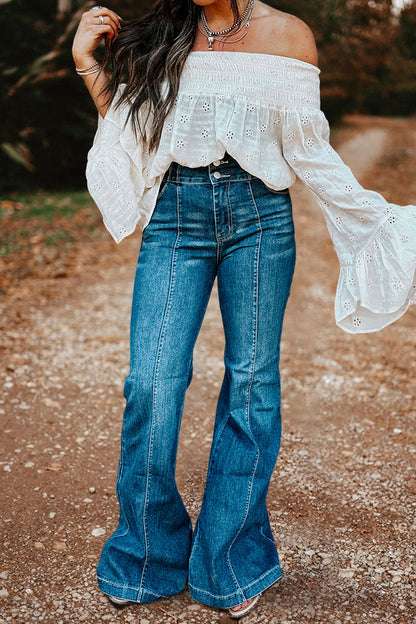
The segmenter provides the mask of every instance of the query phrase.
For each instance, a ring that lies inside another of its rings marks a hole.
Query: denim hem
[[[97,576],[98,585],[101,591],[105,594],[117,598],[131,600],[129,601],[140,603],[146,603],[170,597],[170,596],[181,592],[184,588],[167,595],[163,595],[146,588],[141,588],[141,589],[124,584],[116,583],[103,578],[99,576]]]
[[[218,596],[189,584],[189,592],[192,598],[202,603],[212,607],[227,608],[240,604],[246,600],[253,597],[271,586],[282,577],[282,573],[279,564],[250,583],[240,588],[237,592],[223,596]]]

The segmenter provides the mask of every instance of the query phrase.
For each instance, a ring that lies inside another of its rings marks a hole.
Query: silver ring
[[[93,7],[89,10],[92,11],[99,10],[103,8],[102,6],[98,6],[98,5]]]
[[[102,15],[98,16],[99,19],[100,20],[100,24],[104,24],[104,19]]]

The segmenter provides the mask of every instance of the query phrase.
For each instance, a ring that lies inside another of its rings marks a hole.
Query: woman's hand
[[[91,68],[98,64],[93,55],[94,50],[98,47],[102,39],[107,36],[110,39],[115,39],[118,35],[121,17],[114,12],[104,7],[98,9],[90,10],[83,13],[73,42],[72,52],[76,68],[83,69]],[[103,70],[97,77],[95,68],[91,72],[83,73],[82,77],[100,115],[104,118],[108,109],[107,96],[101,93],[104,88],[108,85],[109,78]],[[101,15],[102,20],[98,19]]]
[[[102,7],[100,9],[90,10],[83,13],[73,41],[72,52],[75,63],[78,67],[87,67],[93,56],[93,52],[99,45],[102,39],[107,36],[110,40],[117,37],[120,26],[120,21],[122,18],[108,8]]]

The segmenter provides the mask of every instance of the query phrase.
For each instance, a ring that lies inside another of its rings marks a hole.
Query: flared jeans
[[[116,486],[120,511],[118,527],[104,545],[97,569],[98,584],[103,593],[141,603],[154,601],[182,591],[188,585],[191,597],[204,604],[224,608],[241,603],[272,585],[281,575],[278,553],[270,525],[266,497],[280,446],[281,426],[279,355],[283,319],[292,281],[296,255],[290,190],[272,190],[260,179],[247,172],[226,152],[223,158],[207,166],[192,168],[172,163],[162,181],[157,202],[148,225],[143,230],[134,285],[130,334],[130,371],[123,386],[126,405],[123,417],[120,458]],[[185,394],[193,375],[193,350],[216,277],[225,340],[224,375],[218,399],[204,495],[194,530],[175,480],[177,448]]]

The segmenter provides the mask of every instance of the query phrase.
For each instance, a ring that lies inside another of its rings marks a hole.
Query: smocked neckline
[[[256,52],[234,51],[228,51],[222,50],[218,51],[210,50],[192,50],[188,55],[209,54],[212,58],[215,55],[230,55],[258,57],[263,58],[265,57],[274,58],[281,61],[282,60],[299,64],[304,65],[309,68],[313,70],[319,74],[321,70],[317,66],[305,61],[288,56],[265,53]]]

